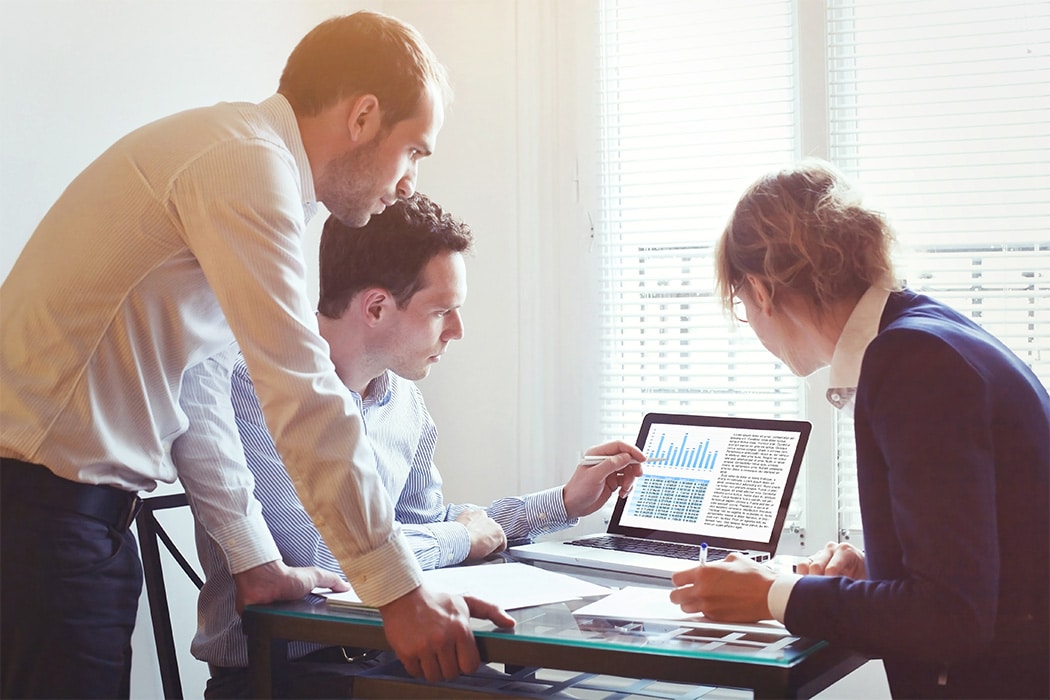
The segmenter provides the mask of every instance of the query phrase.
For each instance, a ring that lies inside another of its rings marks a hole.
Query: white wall
[[[422,386],[442,434],[437,454],[450,500],[478,502],[553,485],[565,477],[578,451],[596,441],[598,420],[585,397],[593,395],[595,371],[586,364],[594,319],[582,313],[594,282],[586,211],[576,197],[576,123],[584,117],[588,95],[559,64],[589,47],[579,40],[587,28],[572,10],[584,4],[575,0],[393,0],[378,2],[315,0],[6,0],[0,3],[0,149],[0,213],[3,217],[0,276],[5,276],[37,222],[73,176],[109,144],[132,128],[172,112],[225,100],[259,101],[273,93],[287,54],[302,35],[325,17],[366,7],[392,13],[418,26],[449,70],[456,93],[434,156],[423,163],[419,187],[473,226],[477,241],[475,257],[468,262],[470,293],[464,311],[466,332]],[[195,623],[192,587],[173,572],[176,628],[187,697],[200,697],[207,671],[185,651]],[[132,696],[138,698],[161,697],[145,600],[136,632]],[[192,549],[191,524],[175,517],[176,537]],[[309,256],[314,253],[323,213],[310,226]]]
[[[561,198],[572,189],[572,153],[560,148],[557,120],[567,104],[554,96],[559,86],[555,2],[388,0],[386,9],[418,26],[450,70],[456,97],[439,140],[437,154],[424,164],[420,187],[472,225],[476,238],[476,255],[469,263],[469,296],[464,308],[466,332],[422,385],[441,433],[437,456],[452,498],[483,501],[513,492],[541,489],[563,480],[579,451],[597,440],[597,420],[584,429],[575,392],[582,348],[570,342],[566,329],[585,327],[576,311],[583,282],[565,273],[582,263],[576,252],[587,238],[579,211],[560,216]]]

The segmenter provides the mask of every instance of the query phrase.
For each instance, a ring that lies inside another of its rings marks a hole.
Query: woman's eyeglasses
[[[746,306],[740,297],[738,293],[744,283],[742,281],[741,285],[737,286],[734,290],[732,298],[732,313],[736,320],[742,323],[748,323]]]

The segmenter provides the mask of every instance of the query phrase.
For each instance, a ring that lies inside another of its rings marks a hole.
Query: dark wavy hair
[[[327,318],[340,318],[353,296],[366,288],[375,287],[386,289],[395,299],[399,308],[404,308],[423,284],[422,272],[431,259],[440,254],[450,252],[464,253],[471,250],[473,238],[470,228],[424,195],[417,193],[408,199],[400,200],[379,214],[373,216],[365,226],[351,229],[331,215],[325,223],[320,242],[320,290],[318,311]]]
[[[883,215],[862,205],[859,193],[842,174],[829,163],[816,159],[806,159],[790,167],[763,176],[748,188],[741,197],[717,245],[715,262],[718,293],[724,308],[730,313],[738,289],[750,275],[764,282],[775,300],[778,291],[789,290],[808,300],[819,313],[826,310],[832,302],[845,298],[858,299],[871,285],[887,280],[894,285],[891,249],[896,237]]]
[[[382,125],[387,128],[417,114],[423,96],[431,89],[446,105],[452,98],[445,68],[440,64],[418,31],[409,24],[380,13],[360,10],[352,14],[334,17],[320,24],[303,37],[290,55],[280,80],[278,90],[289,102],[297,115],[314,116],[346,97],[371,94],[378,98],[382,111]]]

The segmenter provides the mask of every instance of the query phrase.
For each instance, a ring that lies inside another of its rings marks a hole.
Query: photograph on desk
[[[719,654],[760,659],[780,660],[810,651],[819,641],[793,635],[777,620],[765,620],[749,623],[728,623],[711,621],[701,613],[686,613],[669,599],[667,589],[654,587],[629,585],[618,589],[599,599],[573,608],[572,614],[579,631],[599,634],[605,643],[659,645],[685,652]]]
[[[709,621],[702,613],[684,613],[679,605],[671,602],[666,588],[629,585],[613,591],[600,599],[575,609],[572,614],[578,618],[590,617],[594,618],[625,619],[637,622],[653,621],[662,622],[671,622],[683,628],[701,627],[733,632],[750,632],[776,639],[789,634],[783,624],[775,620],[766,620],[750,623],[725,623]]]
[[[696,565],[702,550],[709,561],[722,558],[733,550],[762,562],[774,557],[812,426],[807,421],[649,413],[644,419],[635,445],[647,455],[643,473],[625,499],[618,499],[606,533],[563,541],[543,542],[511,547],[508,554],[520,560],[546,562],[669,579],[674,572]]]
[[[780,659],[808,652],[821,643],[817,640],[800,638],[786,633],[770,634],[754,630],[748,625],[740,625],[738,629],[716,625],[697,625],[689,626],[665,620],[640,620],[600,616],[581,615],[577,614],[577,623],[580,630],[599,634],[605,643],[627,645],[660,643],[669,650],[719,653],[735,657]]]

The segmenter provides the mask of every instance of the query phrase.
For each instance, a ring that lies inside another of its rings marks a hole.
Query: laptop
[[[566,541],[547,541],[511,547],[507,552],[516,559],[532,562],[545,562],[670,579],[673,572],[696,566],[702,544],[707,544],[707,561],[717,560],[734,551],[764,562],[775,554],[812,425],[806,421],[650,413],[644,417],[636,444],[648,458],[627,499],[618,498],[606,532]]]

